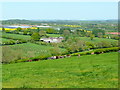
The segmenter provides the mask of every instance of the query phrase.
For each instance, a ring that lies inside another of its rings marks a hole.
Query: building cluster
[[[50,37],[48,38],[41,38],[40,41],[43,41],[49,43],[58,43],[62,41],[63,39],[63,37]]]

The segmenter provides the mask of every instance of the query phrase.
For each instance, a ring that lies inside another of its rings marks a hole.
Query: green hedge
[[[113,48],[108,48],[96,49],[91,51],[81,52],[71,54],[71,56],[78,56],[79,54],[82,55],[90,55],[92,53],[97,54],[109,52],[115,52],[119,50],[120,50],[120,47],[111,47]]]
[[[91,53],[97,54],[109,52],[115,52],[119,50],[120,50],[120,47],[113,47],[111,48],[107,48],[97,49],[89,51],[81,52],[70,54],[72,56],[76,56],[81,55],[79,56],[86,55],[91,55]],[[11,63],[25,62],[28,62],[28,60],[34,61],[39,60],[45,60],[48,56],[49,58],[49,55],[47,56],[42,55],[44,56],[31,57],[31,58],[22,59],[10,62]]]

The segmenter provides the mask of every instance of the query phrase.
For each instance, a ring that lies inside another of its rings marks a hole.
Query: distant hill
[[[34,25],[38,24],[39,26],[41,23],[45,23],[52,24],[54,23],[59,24],[74,24],[87,23],[117,23],[118,21],[114,19],[106,20],[38,20],[40,19],[36,20],[32,20],[18,19],[12,19],[8,20],[2,20],[2,24],[4,25],[8,25],[19,24],[23,24]]]

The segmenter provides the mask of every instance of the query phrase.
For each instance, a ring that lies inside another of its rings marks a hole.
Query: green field
[[[119,40],[112,39],[102,38],[94,37],[92,41],[90,38],[91,37],[80,37],[80,41],[81,40],[92,42],[99,42],[103,41],[112,42],[117,41]]]
[[[3,33],[2,32],[2,36],[5,37],[15,39],[30,40],[31,38],[31,36],[27,35],[23,35],[15,34]]]
[[[30,52],[35,51],[36,55],[39,55],[43,53],[49,54],[50,51],[48,51],[52,48],[55,48],[51,46],[39,45],[32,43],[25,43],[23,44],[9,45],[9,47],[15,49],[15,50],[19,49],[24,50],[24,51],[27,55],[27,51],[28,52],[32,51]],[[65,50],[66,49],[62,49],[60,50],[64,52]]]
[[[51,54],[51,49],[55,48],[51,46],[41,45],[36,44],[32,43],[22,43],[24,44],[19,44],[6,46],[2,46],[2,49],[5,54],[5,56],[4,56],[7,61],[10,59],[8,58],[12,58],[9,60],[14,61],[16,58],[13,57],[18,56],[21,58],[19,59],[24,59],[32,57],[41,57],[41,59],[44,58],[53,56]],[[63,53],[67,51],[64,49],[59,48],[60,52]]]
[[[1,38],[2,42],[9,42],[10,40],[11,39]]]
[[[12,41],[10,40],[12,39],[1,38],[0,39],[0,44],[8,42]],[[14,41],[16,40],[11,40]]]
[[[62,35],[58,34],[46,34],[50,37],[60,37]]]
[[[90,55],[78,57],[77,56],[73,57],[55,60],[50,60],[31,62],[22,63],[8,64],[2,66],[3,71],[2,75],[2,82],[3,88],[117,88],[118,86],[118,53],[116,52],[111,52],[113,53],[108,53],[97,55]]]

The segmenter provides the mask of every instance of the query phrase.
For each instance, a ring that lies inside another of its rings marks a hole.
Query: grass
[[[12,42],[11,41],[11,39],[1,38],[0,39],[0,44],[8,42]],[[12,41],[16,41],[14,40],[12,40]]]
[[[25,35],[14,34],[4,33],[6,32],[2,33],[2,36],[9,38],[16,39],[29,40],[31,39],[31,36]]]
[[[11,39],[1,38],[2,42],[9,42],[10,40]]]
[[[0,38],[3,43],[6,42],[10,42],[11,40],[14,41],[15,41],[15,40],[3,38]]]
[[[40,45],[32,43],[24,43],[22,44],[11,45],[7,46],[7,48],[8,47],[13,50],[15,50],[16,53],[21,51],[21,55],[22,59],[24,56],[24,58],[31,57],[41,56],[45,56],[48,57],[46,56],[50,57],[51,55],[51,51],[49,50],[55,47],[50,46]],[[60,50],[63,54],[66,50],[64,49],[60,49]],[[6,47],[5,45],[4,47],[3,45],[3,48]],[[11,54],[10,52],[11,56],[14,56]]]
[[[58,34],[46,34],[50,37],[60,37],[62,35]]]
[[[2,65],[3,72],[2,73],[3,77],[2,78],[2,87],[5,88],[117,88],[118,84],[118,53],[116,52],[111,52],[113,53],[108,53],[97,55],[90,55],[78,57],[77,56],[73,57],[55,60],[49,60],[33,62],[19,63]]]
[[[80,37],[81,40],[87,41],[91,42],[89,41],[94,42],[98,42],[105,41],[110,42],[119,41],[117,40],[112,39],[102,38],[94,37],[92,41],[90,38],[91,37]]]

